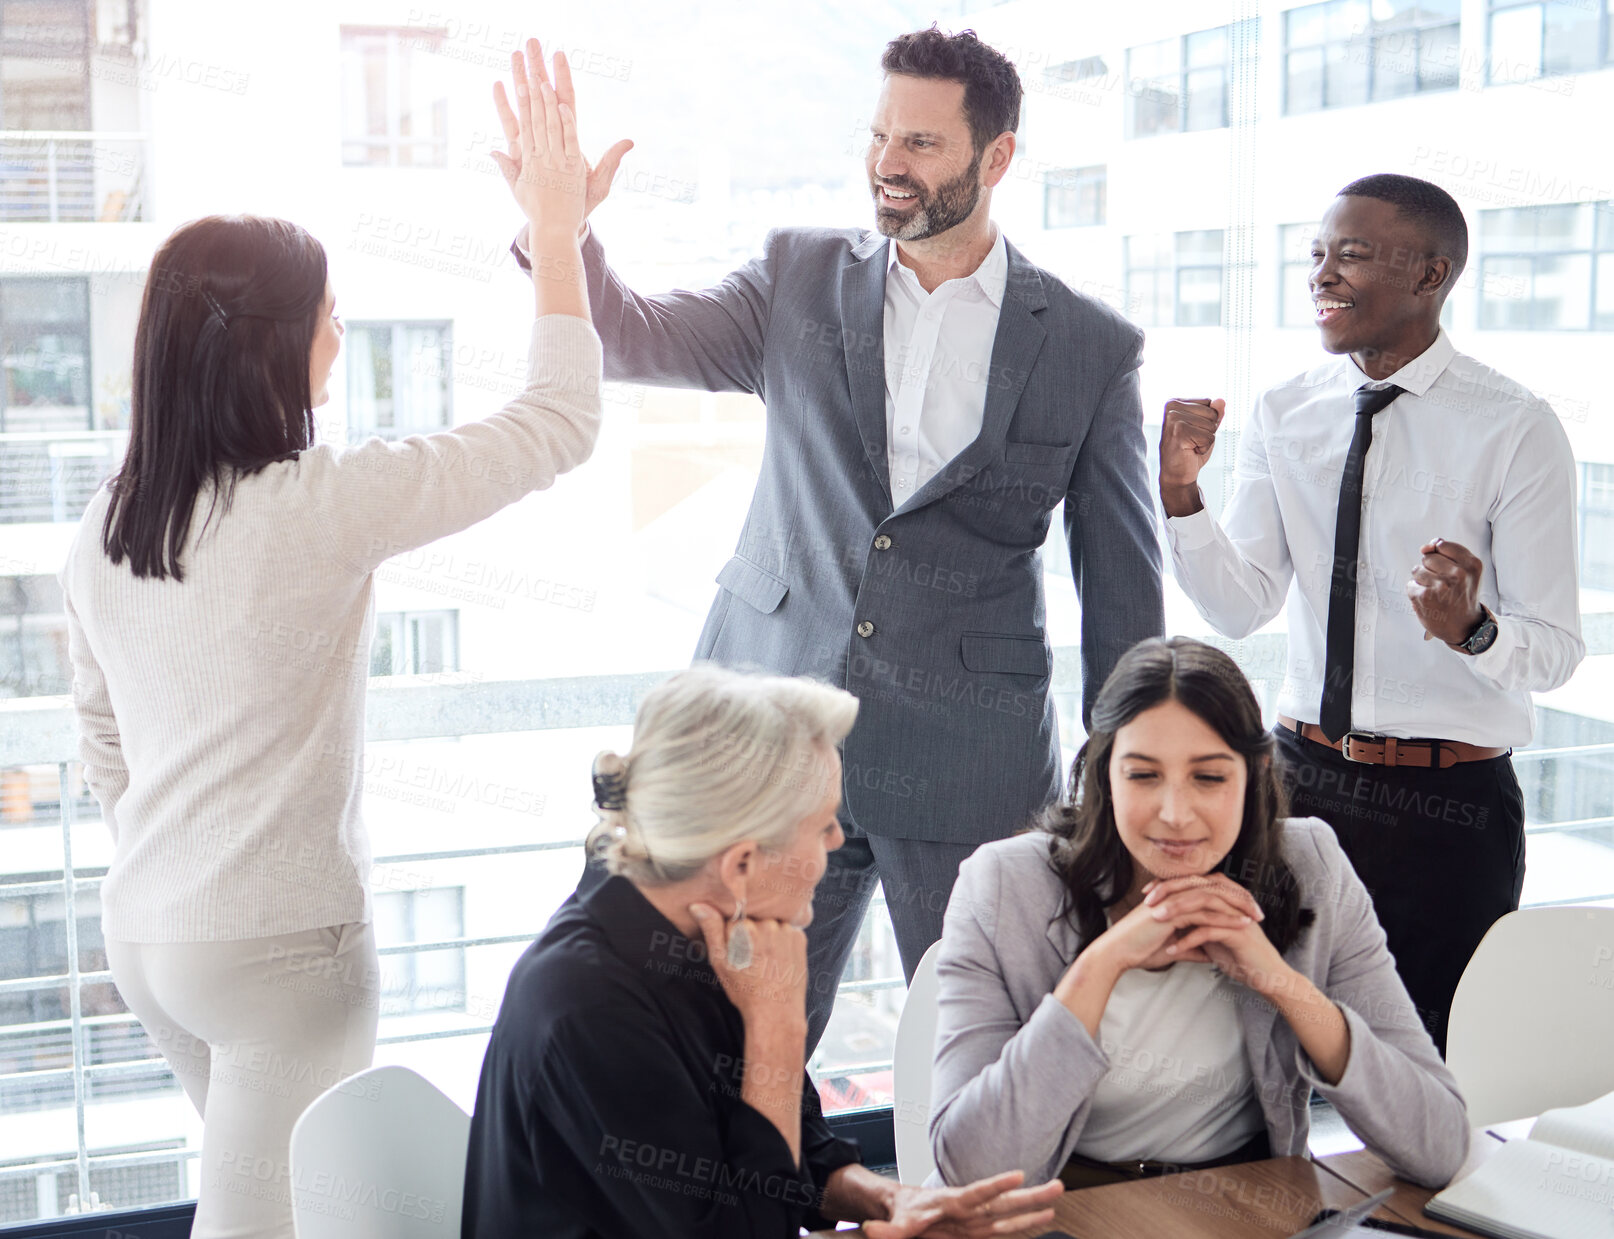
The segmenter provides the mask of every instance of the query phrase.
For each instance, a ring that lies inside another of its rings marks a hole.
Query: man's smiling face
[[[1450,265],[1430,255],[1430,240],[1391,203],[1365,196],[1343,195],[1336,198],[1320,224],[1312,248],[1309,282],[1323,347],[1332,354],[1402,355],[1404,361],[1422,351],[1428,342],[1416,343],[1427,328],[1432,310],[1438,315],[1437,289],[1443,288]]]

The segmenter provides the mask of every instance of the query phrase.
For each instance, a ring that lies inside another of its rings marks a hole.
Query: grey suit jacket
[[[1048,863],[1048,835],[1030,832],[983,846],[963,865],[949,905],[938,963],[940,1006],[930,1130],[938,1170],[947,1183],[958,1184],[1011,1169],[1022,1169],[1033,1184],[1054,1176],[1076,1148],[1096,1082],[1110,1063],[1081,1022],[1051,992],[1077,953],[1080,938],[1065,918],[1054,921],[1064,889]],[[1309,1130],[1308,1097],[1312,1087],[1335,1106],[1356,1134],[1400,1176],[1428,1186],[1444,1185],[1464,1161],[1470,1136],[1465,1104],[1405,991],[1366,892],[1325,822],[1310,817],[1286,822],[1284,854],[1316,919],[1284,956],[1343,1009],[1352,1042],[1347,1069],[1336,1086],[1318,1077],[1288,1023],[1255,991],[1237,988],[1240,1025],[1274,1157],[1304,1153]]]
[[[1032,265],[1010,244],[1006,289],[989,367],[981,435],[894,514],[888,479],[883,315],[888,241],[855,230],[783,229],[769,234],[764,254],[705,291],[638,296],[615,275],[592,233],[584,246],[593,319],[604,346],[606,379],[757,394],[767,404],[766,446],[750,510],[698,644],[696,658],[826,679],[861,698],[860,718],[845,746],[845,813],[869,834],[966,843],[1010,834],[1058,793],[1060,763],[1039,553],[1054,509],[1063,501],[1073,574],[1083,605],[1083,693],[1088,706],[1121,652],[1163,629],[1159,549],[1136,382],[1143,334],[1118,314]]]

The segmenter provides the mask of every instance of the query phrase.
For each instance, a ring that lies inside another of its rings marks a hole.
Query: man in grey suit
[[[1012,834],[1058,794],[1061,778],[1040,558],[1053,510],[1063,502],[1073,577],[1081,600],[1084,714],[1117,658],[1137,640],[1163,632],[1160,561],[1136,380],[1143,334],[1118,314],[1026,261],[990,220],[991,191],[1010,168],[1022,92],[1013,64],[968,32],[950,37],[933,28],[894,39],[881,58],[885,73],[866,158],[878,231],[793,228],[771,232],[763,254],[706,291],[640,296],[616,277],[594,235],[582,247],[607,380],[755,393],[766,401],[767,444],[751,508],[699,641],[696,658],[822,678],[860,697],[859,721],[844,747],[845,846],[832,853],[809,931],[809,1050],[820,1038],[876,880],[882,883],[907,976],[936,939],[959,864],[981,843]],[[603,198],[627,144],[618,142],[590,172],[590,207]]]

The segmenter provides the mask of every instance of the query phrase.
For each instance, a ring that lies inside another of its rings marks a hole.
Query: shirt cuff
[[[1181,517],[1166,517],[1164,522],[1173,552],[1190,552],[1198,550],[1216,540],[1217,525],[1207,506],[1202,506],[1200,510],[1190,515]],[[1204,503],[1202,491],[1199,502]]]
[[[1458,657],[1471,664],[1471,670],[1492,684],[1500,684],[1513,655],[1520,647],[1521,626],[1502,615],[1496,615],[1497,633],[1496,638],[1488,649],[1478,655],[1470,655],[1460,651],[1454,651]]]

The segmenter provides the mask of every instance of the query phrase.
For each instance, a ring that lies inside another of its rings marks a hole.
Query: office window
[[[1369,6],[1368,0],[1330,0],[1288,10],[1284,15],[1285,41],[1285,113],[1290,115],[1437,90],[1455,89],[1459,82],[1459,32],[1460,0],[1390,0]]]
[[[1283,327],[1307,327],[1313,324],[1314,312],[1309,285],[1309,274],[1313,265],[1311,249],[1318,227],[1317,223],[1288,224],[1280,227],[1280,254],[1279,325]]]
[[[1614,54],[1609,35],[1614,0],[1539,0],[1529,3],[1514,3],[1509,0],[1492,0],[1488,17],[1488,82],[1494,85],[1526,81],[1545,76],[1591,71],[1608,63]]]
[[[1588,589],[1614,590],[1614,464],[1584,462],[1581,466],[1581,541],[1580,545],[1581,587]]]
[[[1127,52],[1128,105],[1127,110],[1127,137],[1136,138],[1160,134],[1227,127],[1228,27],[1220,27],[1129,48]]]
[[[1123,238],[1127,315],[1141,326],[1214,326],[1221,322],[1223,230],[1202,230],[1172,234],[1142,235]]]
[[[379,435],[388,439],[445,428],[452,424],[451,349],[452,326],[446,322],[355,322],[347,325],[344,345],[347,356],[349,437]]]
[[[341,31],[343,116],[343,163],[350,166],[446,166],[447,148],[446,95],[436,80],[435,55],[441,43],[441,34],[423,29],[345,28]]]
[[[463,945],[441,949],[391,954],[382,957],[381,1008],[382,1015],[416,1014],[437,1011],[464,1011],[466,1004],[466,953]],[[456,940],[464,937],[464,886],[380,892],[374,895],[375,935],[379,948]]]
[[[1614,201],[1480,211],[1480,326],[1508,330],[1614,330]]]
[[[89,300],[87,279],[5,278],[0,283],[0,432],[82,430],[91,428],[89,390]]]
[[[416,675],[458,670],[458,610],[425,612],[390,612],[378,614],[371,656],[371,675]]]
[[[1105,220],[1107,171],[1105,166],[1095,166],[1053,172],[1048,175],[1044,191],[1044,227],[1049,229],[1069,227],[1103,225]]]

